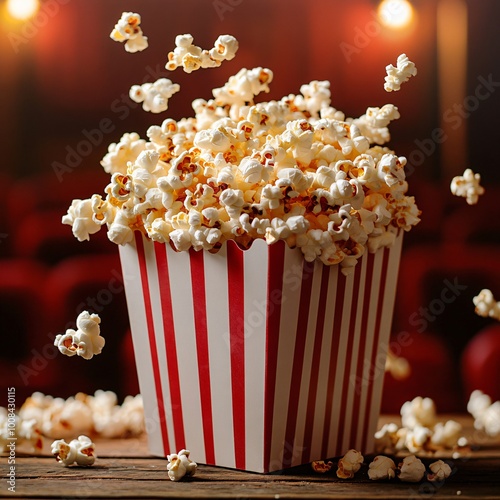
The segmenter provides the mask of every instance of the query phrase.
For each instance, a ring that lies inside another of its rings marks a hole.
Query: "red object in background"
[[[500,323],[495,323],[485,328],[475,335],[464,350],[461,362],[462,377],[464,382],[464,395],[467,399],[473,390],[479,389],[491,397],[493,402],[500,400]]]
[[[459,377],[452,357],[444,341],[437,336],[427,333],[414,333],[405,338],[404,347],[398,343],[397,336],[390,339],[395,351],[398,345],[402,351],[395,354],[404,358],[409,362],[411,370],[409,377],[403,380],[396,380],[388,371],[385,376],[381,413],[398,414],[403,403],[418,396],[432,398],[436,404],[439,413],[462,411],[462,400],[459,390]]]

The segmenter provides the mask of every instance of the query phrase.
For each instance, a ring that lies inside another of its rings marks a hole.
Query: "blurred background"
[[[500,301],[500,191],[499,158],[495,148],[500,142],[500,45],[498,41],[499,0],[286,0],[29,0],[0,0],[0,124],[2,151],[0,173],[0,309],[2,344],[0,351],[0,406],[7,397],[7,387],[15,386],[19,402],[36,390],[64,398],[79,391],[114,390],[121,397],[138,391],[117,247],[108,241],[104,231],[93,236],[90,242],[78,243],[61,220],[73,198],[86,198],[102,192],[108,180],[99,163],[111,142],[118,142],[123,133],[135,131],[144,136],[148,127],[169,118],[192,116],[191,101],[198,97],[211,99],[211,88],[219,87],[242,67],[268,66],[275,73],[270,93],[256,100],[279,99],[312,80],[330,80],[333,106],[352,117],[360,116],[368,107],[394,103],[402,117],[392,124],[390,148],[407,157],[410,189],[422,211],[422,222],[406,236],[394,317],[392,351],[408,360],[412,372],[404,381],[386,373],[383,412],[397,412],[403,402],[418,395],[434,397],[439,411],[462,411],[472,389],[481,389],[500,400],[500,323],[475,315],[472,299],[482,288],[490,288]],[[210,49],[219,34],[234,34],[240,46],[237,57],[218,68],[189,74],[164,70],[167,53],[174,48],[176,34],[192,33],[196,45]],[[79,311],[86,309],[100,314],[107,347],[90,362],[61,356],[53,345],[54,336],[73,326]],[[127,97],[130,86],[165,77],[173,79],[183,90],[171,99],[167,113],[149,115]],[[130,55],[108,36],[123,10],[140,12],[149,49]],[[450,181],[468,167],[481,174],[486,192],[474,207],[450,194]],[[406,53],[418,68],[418,76],[405,84],[400,92],[388,94],[383,89],[386,64],[395,64],[400,53]]]

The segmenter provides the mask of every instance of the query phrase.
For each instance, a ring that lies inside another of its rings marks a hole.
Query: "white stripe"
[[[330,367],[333,362],[330,358],[333,333],[333,325],[337,294],[339,266],[330,266],[329,275],[329,280],[326,304],[326,311],[324,323],[319,372],[313,432],[313,437],[311,449],[311,460],[318,460],[327,457],[321,457],[326,406],[328,384]]]
[[[313,279],[311,288],[310,307],[308,317],[306,339],[303,355],[302,379],[301,378],[295,435],[293,458],[292,465],[299,465],[301,461],[304,444],[304,439],[307,411],[312,364],[313,352],[315,337],[315,333],[318,315],[318,309],[321,284],[322,268],[324,264],[315,260],[313,275],[307,279]],[[310,454],[310,449],[307,453]]]
[[[329,440],[329,451],[328,456],[332,456],[335,452],[339,437],[339,417],[340,411],[344,411],[344,408],[341,408],[342,394],[343,388],[345,383],[344,376],[346,352],[349,333],[349,323],[353,292],[353,275],[352,273],[346,277],[345,291],[342,312],[340,337],[339,341],[338,354],[336,361],[335,386],[333,400],[333,410],[331,416]],[[338,321],[339,317],[334,320]]]
[[[284,451],[287,455],[291,450],[292,443],[285,443],[285,436],[292,371],[294,350],[300,298],[301,283],[303,263],[303,255],[300,250],[296,251],[292,250],[285,247],[282,309],[281,310],[278,347],[275,397],[273,414],[270,469],[275,470],[281,468]]]
[[[166,350],[163,323],[163,315],[161,305],[161,300],[158,273],[153,241],[143,238],[147,269],[153,320],[158,358],[158,362],[162,392],[163,397],[168,439],[170,450],[165,450],[169,453],[175,453],[177,449],[174,438],[173,417],[171,405],[171,399],[170,388],[167,365]]]
[[[168,247],[168,262],[170,279],[172,284],[172,302],[179,374],[180,387],[186,444],[186,448],[190,450],[196,450],[196,454],[200,463],[206,462],[206,456],[203,435],[203,424],[201,406],[201,396],[199,382],[195,327],[189,252],[176,252]]]
[[[264,454],[264,411],[266,343],[266,331],[267,307],[271,310],[276,304],[267,304],[268,246],[264,240],[257,240],[252,245],[251,249],[244,252],[245,312],[245,446],[246,452],[245,465],[248,470],[260,471],[264,470],[263,458]]]
[[[210,375],[212,403],[215,458],[216,463],[229,467],[235,467],[232,406],[231,376],[230,348],[228,275],[227,268],[227,248],[225,244],[217,254],[204,253],[207,321]]]
[[[357,304],[356,315],[354,319],[354,324],[349,325],[350,335],[354,335],[352,349],[350,371],[348,379],[343,382],[348,385],[347,390],[347,396],[345,408],[346,414],[345,419],[344,434],[342,444],[342,448],[346,450],[351,446],[349,442],[351,434],[351,427],[353,418],[354,404],[354,397],[356,393],[356,382],[355,378],[357,373],[357,364],[359,355],[360,341],[361,334],[365,333],[361,332],[364,298],[364,293],[365,287],[367,262],[365,256],[366,254],[361,257],[354,270],[355,273],[361,273],[360,277],[358,290],[354,290],[354,293],[357,294]]]
[[[159,415],[155,387],[155,383],[150,353],[146,315],[138,258],[135,241],[119,248],[129,316],[140,390],[143,400],[149,451],[154,455],[165,456],[168,450],[164,450],[161,431],[159,424]]]

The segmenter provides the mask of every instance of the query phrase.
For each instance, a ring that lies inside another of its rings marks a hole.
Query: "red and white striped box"
[[[344,277],[339,267],[306,262],[299,249],[289,249],[282,241],[270,246],[261,240],[255,241],[249,250],[243,251],[230,241],[216,254],[202,251],[174,252],[169,245],[154,243],[137,233],[136,241],[120,248],[120,252],[140,387],[144,402],[150,451],[162,457],[186,447],[196,462],[258,472],[268,472],[340,455],[352,447],[367,453],[372,450],[380,406],[385,359],[391,326],[402,238],[400,234],[393,246],[362,257],[352,274]]]

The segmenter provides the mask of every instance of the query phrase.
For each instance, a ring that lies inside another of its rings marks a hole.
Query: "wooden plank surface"
[[[149,456],[146,438],[121,440],[95,439],[98,459],[93,467],[62,467],[45,449],[41,457],[19,452],[16,456],[16,492],[7,491],[6,474],[6,457],[0,458],[2,479],[0,498],[91,498],[239,498],[382,498],[393,499],[430,497],[443,498],[500,498],[500,446],[490,441],[456,459],[445,458],[452,466],[454,473],[444,484],[424,482],[416,484],[404,483],[398,480],[379,482],[370,481],[367,475],[369,456],[354,480],[345,481],[336,478],[335,469],[324,475],[315,474],[308,465],[273,474],[258,474],[200,465],[197,474],[192,478],[175,483],[169,480],[166,470],[166,459]],[[470,419],[466,418],[461,421],[466,424],[466,434],[474,435]],[[435,456],[423,456],[422,460],[426,465],[436,460]],[[384,417],[380,423],[393,419],[389,417]],[[51,441],[47,440],[47,448]]]

